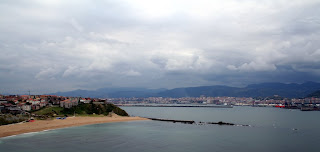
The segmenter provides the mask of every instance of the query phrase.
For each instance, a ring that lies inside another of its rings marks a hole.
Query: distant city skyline
[[[29,90],[35,94],[40,94],[80,89],[91,90],[108,87],[123,87],[160,88],[170,88],[216,85],[223,85],[241,87],[251,84],[267,82],[296,83],[301,83],[309,81],[320,82],[320,1],[316,0],[303,1],[299,0],[263,0],[249,1],[229,0],[225,1],[205,0],[190,1],[176,0],[143,0],[91,1],[87,0],[75,1],[50,0],[46,1],[37,0],[18,1],[2,0],[0,4],[0,93],[27,94]]]

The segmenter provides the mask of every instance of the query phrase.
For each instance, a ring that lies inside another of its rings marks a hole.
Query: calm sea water
[[[221,121],[239,124],[248,124],[252,127],[236,126],[202,125],[197,125],[152,121],[142,121],[111,123],[90,125],[46,131],[44,132],[32,133],[9,137],[4,138],[0,138],[0,151],[8,151],[12,152],[17,151],[78,151],[76,152],[87,151],[140,152],[142,151],[149,152],[184,152],[209,151],[218,152],[233,151],[240,152],[257,151],[262,152],[279,151],[283,152],[292,151],[320,151],[320,112],[304,112],[296,110],[279,109],[275,108],[243,107],[238,107],[223,109],[218,108],[156,107],[122,107],[131,115],[138,116],[175,119],[214,122]]]

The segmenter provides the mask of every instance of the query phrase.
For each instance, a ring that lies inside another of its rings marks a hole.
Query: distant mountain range
[[[311,97],[320,98],[320,90],[318,90],[308,95],[307,97]]]
[[[104,98],[109,98],[132,97],[194,97],[198,97],[202,95],[215,97],[219,96],[242,97],[267,97],[277,95],[284,97],[290,98],[294,98],[305,97],[314,92],[320,89],[320,83],[312,82],[307,82],[302,84],[292,83],[288,84],[280,83],[265,83],[248,85],[247,87],[239,88],[241,87],[217,86],[203,86],[195,87],[177,88],[169,90],[165,89],[156,89],[134,88],[103,88],[92,91],[86,90],[77,90],[66,92],[62,92],[52,93],[53,95],[68,96],[79,96],[83,97]]]
[[[100,88],[102,89],[92,90],[94,91],[88,90],[80,90],[80,89],[72,91],[64,92],[50,93],[53,95],[65,96],[82,97],[102,98],[116,98],[127,97],[125,98],[132,97],[145,97],[158,96],[157,94],[160,92],[166,91],[168,89],[155,89],[135,88]]]

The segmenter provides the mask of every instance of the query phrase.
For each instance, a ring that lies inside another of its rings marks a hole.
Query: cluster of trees
[[[6,114],[4,115],[0,115],[0,126],[2,125],[13,124],[11,123],[16,123],[28,120],[29,117],[26,115],[16,115]]]
[[[62,110],[62,113],[67,115],[71,115],[75,113],[76,114],[89,114],[108,115],[110,111],[111,113],[112,111],[116,114],[122,116],[128,116],[127,112],[120,108],[112,104],[98,104],[88,103],[85,103],[81,104],[77,105],[79,106],[75,106],[69,109],[66,108]]]

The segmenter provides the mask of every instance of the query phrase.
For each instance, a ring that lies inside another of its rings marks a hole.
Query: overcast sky
[[[301,83],[307,81],[320,81],[320,0],[225,0],[221,1],[207,0],[108,0],[102,1],[78,0],[0,0],[0,93],[25,93],[29,90],[34,93],[48,93],[80,89],[96,89],[106,87],[126,87],[169,88],[208,85],[246,86],[248,84],[266,82]]]

